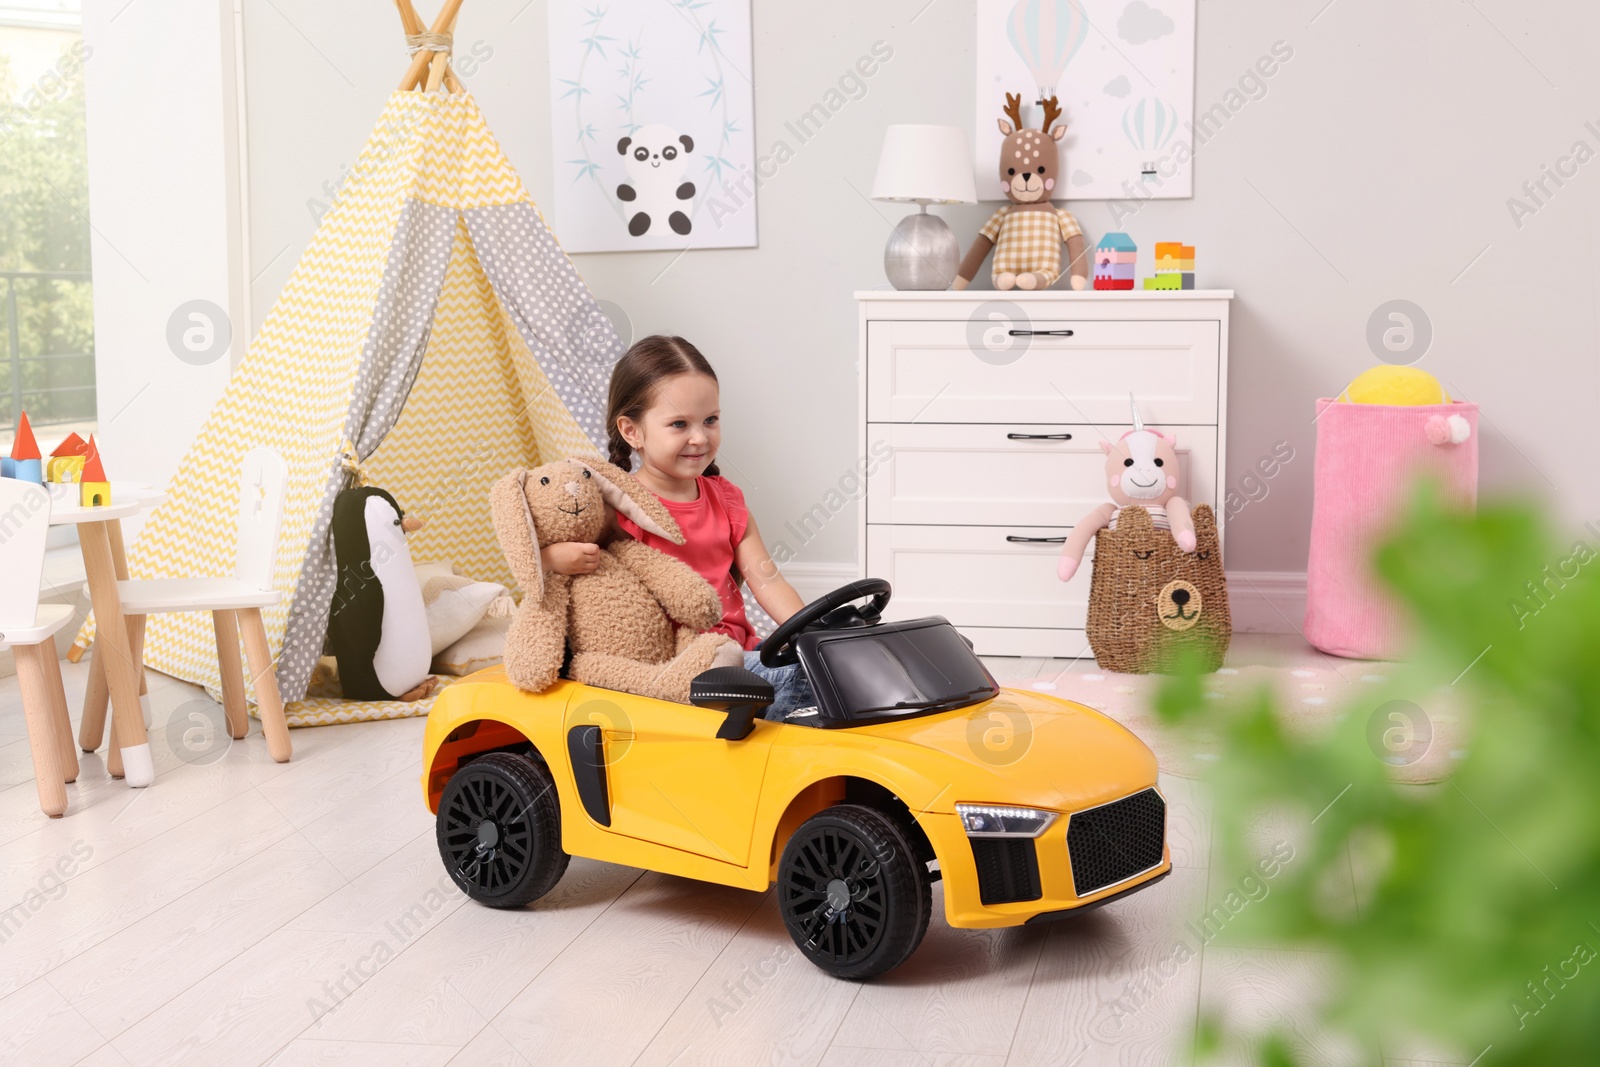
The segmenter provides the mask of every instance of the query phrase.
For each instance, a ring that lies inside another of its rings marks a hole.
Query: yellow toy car
[[[762,645],[763,663],[802,662],[819,702],[778,722],[759,718],[773,698],[771,685],[743,668],[715,668],[695,680],[691,705],[667,702],[561,681],[544,693],[521,692],[494,668],[453,685],[437,699],[426,725],[422,783],[444,862],[456,884],[481,904],[518,907],[551,891],[574,855],[763,892],[775,883],[783,921],[801,952],[817,966],[842,978],[872,978],[902,963],[920,943],[931,914],[932,882],[943,879],[946,920],[955,927],[1001,927],[1055,919],[1146,887],[1170,871],[1156,761],[1148,748],[1125,728],[1087,707],[1037,693],[1000,688],[962,636],[941,617],[881,623],[889,584],[871,578],[852,583],[803,608]]]

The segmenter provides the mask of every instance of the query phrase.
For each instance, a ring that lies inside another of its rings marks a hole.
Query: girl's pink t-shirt
[[[761,643],[747,617],[741,592],[732,575],[735,551],[747,531],[749,516],[742,492],[735,484],[720,476],[701,476],[697,479],[698,499],[684,503],[658,497],[677,523],[685,537],[685,544],[679,545],[646,531],[619,512],[616,517],[619,526],[633,538],[685,563],[709,582],[717,592],[723,605],[723,619],[713,630],[727,635],[749,651]]]

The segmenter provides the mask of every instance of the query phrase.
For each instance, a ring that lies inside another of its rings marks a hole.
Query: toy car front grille
[[[1070,815],[1067,839],[1076,895],[1082,897],[1135,876],[1160,864],[1163,857],[1165,825],[1165,803],[1157,791],[1152,788],[1119,800]]]
[[[986,905],[1034,900],[1042,896],[1035,844],[1031,838],[972,838],[971,844],[977,869],[981,902]]]

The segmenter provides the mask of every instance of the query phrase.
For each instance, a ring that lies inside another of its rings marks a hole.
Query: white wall
[[[231,127],[234,116],[231,7],[214,0],[165,0],[158,4],[97,0],[83,4],[84,40],[91,51],[85,66],[99,437],[110,477],[166,484],[226,383],[247,331],[239,330],[230,349],[194,351],[202,336],[193,334],[184,360],[168,342],[169,321],[180,306],[203,299],[242,322],[238,301],[244,292],[243,263],[237,249],[240,234],[229,226],[238,187]]]
[[[1230,394],[1232,486],[1282,439],[1297,456],[1230,525],[1230,569],[1303,571],[1311,497],[1313,402],[1376,361],[1363,340],[1369,314],[1386,299],[1410,298],[1430,315],[1436,337],[1423,365],[1483,408],[1483,484],[1561,499],[1573,516],[1600,520],[1600,475],[1579,461],[1600,388],[1594,256],[1600,161],[1589,163],[1518,227],[1505,202],[1581,139],[1600,150],[1600,77],[1590,55],[1600,22],[1592,4],[1380,0],[1212,0],[1199,13],[1196,103],[1212,106],[1279,40],[1294,54],[1197,154],[1195,199],[1152,203],[1119,225],[1110,203],[1071,203],[1091,236],[1122,227],[1147,251],[1159,239],[1196,244],[1201,285],[1236,288]],[[971,123],[972,5],[958,0],[754,2],[757,143],[766,149],[879,39],[895,53],[854,99],[761,190],[759,249],[575,257],[595,293],[626,308],[638,333],[672,330],[697,342],[717,366],[724,384],[725,460],[769,534],[809,510],[854,462],[855,289],[882,285],[881,248],[901,209],[866,201],[883,127],[891,122]],[[354,157],[406,62],[391,5],[245,0],[255,326],[259,323],[315,227],[311,202]],[[481,38],[494,54],[468,82],[535,198],[548,205],[555,178],[547,135],[545,4],[555,0],[468,0],[458,28],[458,53]],[[173,182],[205,162],[183,157],[185,126],[214,120],[205,101],[187,100],[138,122],[137,136],[172,142],[164,168],[115,195],[153,197],[137,232],[110,235],[131,249],[172,239]],[[143,301],[135,290],[122,314],[158,316],[221,269],[210,261],[151,284],[163,294]],[[807,563],[853,561],[853,516],[842,514],[799,554]],[[966,243],[990,210],[977,206],[944,212]],[[204,31],[162,12],[160,33]],[[210,200],[182,218],[212,228]],[[114,64],[94,58],[103,82]],[[124,93],[134,72],[118,67]]]

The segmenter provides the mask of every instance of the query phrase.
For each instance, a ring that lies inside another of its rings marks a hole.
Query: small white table
[[[86,753],[97,749],[104,735],[106,699],[108,695],[113,717],[113,739],[107,753],[107,768],[113,777],[124,777],[129,786],[144,787],[152,783],[154,772],[141,705],[143,619],[128,620],[123,613],[117,582],[128,578],[121,521],[163,501],[164,495],[146,486],[127,483],[112,484],[113,504],[103,507],[51,506],[50,525],[76,525],[96,623],[91,677],[80,728],[80,745]],[[96,696],[97,678],[103,691]]]

